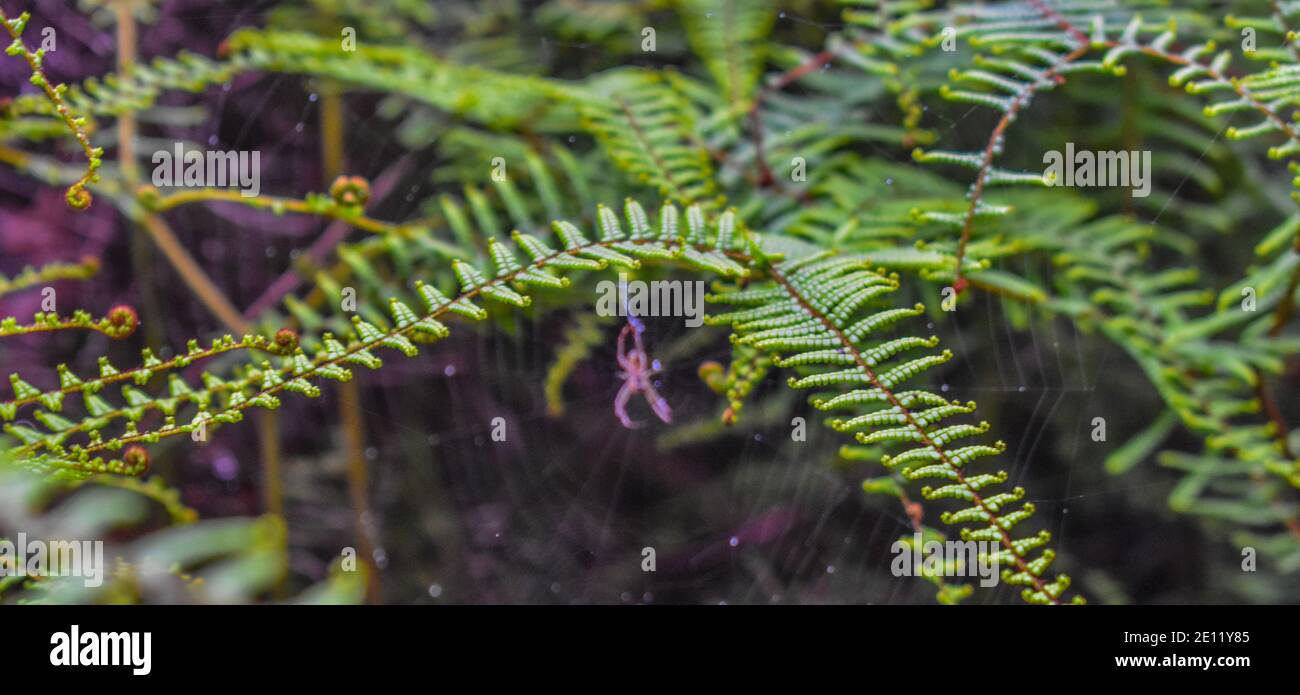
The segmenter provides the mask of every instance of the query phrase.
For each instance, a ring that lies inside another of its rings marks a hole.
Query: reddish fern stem
[[[970,204],[965,217],[956,256],[956,278],[954,284],[954,291],[959,294],[969,285],[964,275],[963,266],[967,248],[972,234],[976,212],[983,196],[986,180],[996,154],[997,144],[1002,141],[1006,130],[1017,115],[1032,99],[1038,90],[1040,83],[1032,83],[1013,99],[1007,111],[997,124],[986,145],[981,164],[971,192]],[[1053,20],[1079,44],[1075,49],[1046,71],[1045,75],[1059,85],[1064,82],[1060,69],[1087,54],[1090,48],[1090,41],[1087,35],[1041,0],[1029,0],[1030,4],[1045,17]]]
[[[759,90],[749,112],[749,123],[755,151],[757,174],[757,185],[762,188],[773,186],[780,190],[784,190],[766,162],[761,110],[764,100],[768,94],[782,90],[805,76],[827,64],[833,57],[831,50],[823,50],[796,66],[784,72],[770,83]]]
[[[970,195],[970,203],[966,213],[956,255],[956,279],[954,283],[954,289],[959,295],[969,284],[963,273],[964,258],[972,233],[977,210],[983,197],[986,181],[997,153],[998,143],[1002,141],[1006,131],[1018,114],[1032,99],[1037,92],[1041,83],[1031,83],[1020,93],[1011,100],[1009,107],[994,129],[985,147],[980,167]],[[1089,45],[1085,42],[1044,72],[1045,76],[1059,85],[1065,80],[1059,73],[1062,68],[1079,59],[1089,51]]]

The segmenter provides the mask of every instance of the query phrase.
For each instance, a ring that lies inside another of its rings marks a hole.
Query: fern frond
[[[98,271],[100,267],[99,259],[87,256],[78,263],[51,263],[38,268],[28,267],[10,279],[0,273],[0,297],[33,287],[62,280],[84,280],[93,277]]]
[[[215,60],[186,52],[173,59],[158,58],[149,65],[138,65],[129,76],[112,75],[66,89],[68,107],[89,115],[113,115],[141,110],[153,105],[161,94],[173,90],[198,92],[247,72],[262,71],[305,74],[332,78],[344,84],[389,92],[500,128],[527,122],[542,131],[569,128],[578,120],[571,105],[569,88],[560,82],[447,62],[413,47],[359,46],[355,52],[340,51],[338,40],[304,33],[243,29],[232,34],[223,45],[223,59]],[[10,114],[52,114],[55,109],[30,96],[19,96],[9,107]]]
[[[1149,40],[1143,40],[1141,18],[1134,18],[1120,38],[1110,43],[1103,64],[1113,69],[1128,56],[1138,54],[1157,58],[1178,67],[1169,77],[1170,86],[1185,88],[1189,93],[1210,95],[1214,102],[1205,107],[1206,116],[1214,116],[1244,112],[1256,112],[1256,122],[1243,127],[1230,127],[1226,134],[1230,139],[1243,140],[1270,134],[1282,134],[1287,142],[1269,149],[1269,156],[1277,159],[1292,158],[1300,153],[1300,134],[1279,111],[1283,108],[1296,105],[1300,89],[1300,81],[1295,79],[1296,65],[1280,65],[1239,79],[1227,74],[1233,57],[1231,51],[1219,50],[1212,41],[1195,43],[1178,52],[1171,48],[1176,37],[1173,28],[1168,28]]]
[[[1285,62],[1296,63],[1300,62],[1300,51],[1294,44],[1295,35],[1294,30],[1300,20],[1300,7],[1291,1],[1270,2],[1272,12],[1264,16],[1243,16],[1229,15],[1223,19],[1227,27],[1239,31],[1247,28],[1274,38],[1278,46],[1256,45],[1254,50],[1243,50],[1246,56],[1253,60],[1268,62]]]
[[[934,5],[933,0],[840,0],[846,6],[841,16],[851,30],[847,35],[853,39],[850,43],[832,38],[832,49],[836,55],[869,72],[884,75],[895,75],[899,72],[898,61],[919,56],[924,50],[923,44],[931,35],[926,27],[938,19],[926,13]]]
[[[61,316],[53,312],[39,312],[34,315],[33,322],[29,324],[20,324],[15,317],[0,318],[0,338],[22,335],[78,329],[95,331],[110,338],[119,339],[130,336],[139,325],[139,319],[134,309],[123,305],[111,309],[103,318],[95,319],[88,312],[79,310],[68,316]]]
[[[22,407],[39,403],[51,411],[59,412],[66,396],[81,395],[86,399],[87,411],[96,418],[107,414],[108,409],[95,400],[95,396],[107,386],[129,381],[140,387],[147,385],[153,379],[160,376],[170,376],[172,372],[188,367],[198,362],[239,350],[273,350],[274,342],[260,336],[248,335],[238,341],[229,336],[217,339],[206,349],[200,347],[197,341],[190,341],[184,354],[162,361],[148,347],[142,351],[142,363],[138,367],[120,370],[114,367],[106,357],[99,358],[99,377],[79,377],[66,365],[60,364],[57,369],[60,385],[57,389],[41,390],[26,382],[16,373],[9,375],[15,398],[0,403],[0,417],[7,421],[15,420]],[[128,402],[136,400],[132,391],[124,391],[124,396]]]
[[[433,342],[447,337],[450,329],[441,321],[448,313],[479,321],[489,314],[474,302],[481,299],[516,307],[528,307],[532,300],[524,291],[531,287],[552,288],[568,285],[567,271],[639,267],[642,261],[668,261],[725,277],[745,277],[750,271],[730,255],[737,254],[734,213],[729,211],[709,223],[699,205],[687,209],[684,215],[669,203],[661,209],[656,228],[641,205],[629,200],[624,208],[628,231],[608,209],[598,210],[598,240],[590,240],[576,225],[561,221],[553,223],[555,242],[515,231],[513,247],[495,239],[490,242],[493,271],[485,271],[466,261],[452,262],[458,288],[450,297],[434,286],[417,281],[414,288],[423,305],[418,312],[396,297],[389,301],[387,321],[371,321],[354,315],[350,334],[341,340],[330,333],[301,339],[301,344],[279,358],[279,366],[268,360],[247,364],[226,380],[206,371],[198,388],[176,374],[169,375],[166,396],[152,396],[128,386],[122,393],[127,405],[115,407],[96,396],[87,396],[87,415],[76,422],[51,412],[37,411],[34,416],[44,429],[10,423],[5,429],[24,443],[12,452],[20,458],[58,460],[62,465],[100,470],[99,452],[180,435],[205,436],[210,429],[242,420],[244,411],[254,407],[277,409],[284,391],[318,397],[320,380],[351,380],[353,363],[377,370],[384,362],[373,351],[386,347],[413,358],[419,351],[414,341]],[[139,430],[144,414],[156,410],[165,415],[161,427]],[[111,423],[126,418],[126,430],[107,437],[102,433]],[[33,390],[19,395],[27,403],[43,395]],[[252,338],[251,343],[263,346],[263,339]],[[191,415],[180,415],[186,405]],[[60,391],[51,397],[61,402]],[[530,260],[520,261],[519,252]]]
[[[566,40],[602,43],[607,50],[613,50],[620,46],[626,49],[628,36],[634,36],[644,27],[648,25],[647,13],[652,7],[652,3],[615,0],[549,0],[538,10],[538,21]]]
[[[546,160],[537,151],[493,149],[517,161],[526,161],[530,179],[514,174],[502,181],[492,180],[493,188],[487,191],[466,183],[464,199],[446,193],[429,200],[424,218],[394,226],[391,232],[339,245],[333,254],[338,258],[331,264],[298,262],[295,272],[313,289],[301,297],[290,294],[284,297],[282,311],[260,311],[260,325],[267,334],[282,326],[297,326],[313,332],[328,330],[338,334],[350,331],[350,312],[342,310],[345,289],[355,291],[356,313],[371,322],[387,320],[389,300],[395,298],[411,306],[421,301],[409,286],[408,277],[423,277],[428,284],[443,286],[455,280],[448,263],[454,259],[466,259],[476,263],[489,261],[486,240],[505,236],[508,222],[537,236],[548,232],[534,220],[543,214],[553,219],[575,217],[582,211],[570,198],[583,187],[576,172],[564,189],[550,170],[564,167],[565,155],[554,149]]]
[[[62,95],[69,108],[88,116],[113,116],[145,109],[153,105],[162,93],[173,90],[200,92],[210,86],[227,82],[237,75],[252,68],[240,55],[225,61],[216,61],[190,52],[182,52],[174,58],[156,58],[151,64],[138,64],[129,75],[109,75],[102,78],[90,78],[81,84],[69,86]],[[19,95],[9,106],[9,112],[15,115],[31,114],[57,115],[56,108],[48,102],[33,95]]]
[[[898,288],[897,277],[881,275],[863,258],[851,255],[818,254],[798,260],[779,263],[769,269],[772,280],[755,288],[710,295],[710,301],[750,308],[708,319],[733,326],[738,342],[781,354],[776,363],[808,370],[804,377],[788,379],[792,389],[844,387],[851,389],[833,398],[816,398],[812,404],[820,410],[851,407],[861,413],[853,418],[830,420],[833,429],[853,432],[859,443],[885,445],[902,449],[898,454],[882,456],[881,462],[911,480],[937,479],[943,484],[922,488],[925,499],[958,499],[970,505],[941,516],[945,523],[963,525],[962,539],[997,542],[1001,547],[996,559],[1012,567],[1003,571],[1003,581],[1025,587],[1021,596],[1030,603],[1061,603],[1070,582],[1067,576],[1044,577],[1055,553],[1049,549],[1039,550],[1051,538],[1047,532],[1017,540],[1013,528],[1034,513],[1032,502],[1013,508],[1025,493],[1022,487],[991,494],[993,487],[1006,481],[1007,473],[974,474],[973,461],[1003,452],[1004,443],[949,446],[956,442],[988,432],[989,423],[944,425],[947,419],[974,411],[974,404],[960,404],[924,391],[900,391],[898,387],[919,374],[951,359],[951,351],[902,360],[896,357],[919,347],[934,347],[938,339],[881,341],[879,332],[903,319],[920,313],[924,307],[880,311],[868,310],[864,295],[884,296]],[[781,327],[767,328],[747,324],[759,312],[768,324],[781,323]]]
[[[1261,373],[1280,373],[1283,367],[1280,358],[1293,348],[1287,341],[1267,334],[1271,319],[1265,310],[1258,313],[1241,310],[1242,288],[1251,284],[1259,293],[1259,305],[1264,310],[1281,302],[1289,278],[1300,258],[1291,250],[1222,292],[1216,305],[1214,294],[1200,288],[1200,274],[1193,269],[1175,268],[1156,273],[1146,269],[1144,261],[1152,243],[1161,240],[1152,228],[1119,218],[1099,220],[1064,232],[1047,228],[1022,235],[1037,248],[1052,253],[1054,262],[1064,270],[1057,281],[1061,296],[1048,300],[1047,307],[1086,323],[1094,323],[1140,365],[1161,397],[1189,428],[1205,437],[1213,455],[1234,455],[1295,485],[1300,482],[1300,463],[1285,456],[1284,432],[1257,420],[1261,407],[1256,393]],[[1294,231],[1288,224],[1282,226],[1284,236]],[[1242,338],[1229,338],[1236,331]]]
[[[974,45],[992,42],[999,46],[1016,48],[1009,58],[976,60],[976,69],[954,70],[951,74],[953,81],[971,83],[978,91],[944,86],[940,93],[945,99],[990,107],[1002,113],[983,150],[968,152],[927,152],[918,148],[913,158],[922,163],[936,162],[974,169],[975,177],[968,192],[969,204],[960,222],[941,213],[929,213],[929,219],[937,221],[948,220],[961,231],[956,256],[958,269],[956,287],[960,292],[965,282],[961,269],[978,218],[1005,214],[984,201],[985,190],[988,186],[1011,184],[1052,185],[1052,181],[1045,176],[997,169],[993,163],[1005,146],[1006,131],[1039,92],[1049,90],[1064,81],[1064,75],[1081,68],[1100,69],[1100,64],[1085,65],[1078,62],[1091,49],[1088,39],[1077,32],[1038,32],[1040,26],[1057,26],[1053,11],[1043,1],[971,10],[976,22],[957,31],[968,36]]]
[[[620,70],[600,76],[589,85],[595,96],[579,105],[584,128],[592,133],[615,163],[641,182],[655,187],[662,196],[681,204],[700,202],[712,204],[717,194],[709,153],[694,143],[694,117],[690,105],[657,74],[639,70]]]
[[[249,69],[308,74],[335,79],[342,83],[401,95],[500,129],[526,124],[534,130],[549,131],[569,128],[576,120],[570,87],[556,80],[510,74],[474,66],[459,65],[436,58],[420,49],[404,46],[358,46],[355,52],[340,52],[337,40],[301,33],[249,30],[240,30],[230,36],[226,43],[233,62]]]
[[[566,408],[563,392],[564,385],[578,366],[590,356],[592,349],[604,339],[598,317],[584,313],[577,316],[573,323],[565,331],[562,345],[556,350],[554,359],[546,371],[544,382],[544,391],[548,416],[557,417],[564,415]]]
[[[180,491],[167,485],[162,476],[152,476],[147,479],[121,475],[104,475],[100,474],[74,481],[70,484],[74,488],[100,486],[126,490],[150,499],[163,508],[172,523],[180,525],[196,523],[199,519],[198,512],[184,503]]]
[[[1178,452],[1167,451],[1160,454],[1158,460],[1162,467],[1180,471],[1184,476],[1169,494],[1169,506],[1176,511],[1202,517],[1221,520],[1251,528],[1264,529],[1278,525],[1295,523],[1295,510],[1275,497],[1276,490],[1266,485],[1249,485],[1252,468],[1250,463],[1239,459],[1208,454],[1194,455]],[[1293,528],[1289,544],[1293,550],[1300,542],[1300,534]]]
[[[701,364],[698,370],[701,379],[714,391],[724,396],[727,401],[727,407],[721,417],[724,424],[731,425],[737,421],[746,400],[757,385],[762,382],[773,366],[774,362],[771,354],[745,343],[737,341],[733,346],[731,360],[725,368],[715,362],[710,361]]]
[[[6,49],[7,55],[24,57],[32,73],[30,82],[41,89],[50,106],[63,122],[81,147],[87,160],[86,172],[68,188],[65,196],[69,206],[82,211],[91,205],[93,197],[86,189],[87,185],[98,180],[98,171],[102,164],[103,149],[90,145],[86,118],[77,115],[69,108],[63,97],[68,87],[62,84],[51,85],[43,70],[43,60],[46,52],[43,47],[34,52],[29,50],[22,39],[22,35],[30,16],[26,11],[18,17],[11,19],[0,9],[0,18],[13,41]]]
[[[748,108],[766,58],[764,40],[772,30],[776,17],[776,9],[772,4],[758,0],[677,0],[686,26],[688,38],[694,51],[701,59],[728,102],[737,113],[744,113]]]

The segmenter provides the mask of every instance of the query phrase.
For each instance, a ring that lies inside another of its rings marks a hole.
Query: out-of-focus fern
[[[766,39],[771,31],[776,15],[776,9],[772,4],[758,0],[678,0],[690,42],[729,104],[739,112],[746,110],[753,96],[766,56]]]
[[[13,56],[22,56],[30,67],[32,74],[30,81],[42,90],[46,105],[61,119],[81,147],[87,160],[86,172],[67,189],[66,198],[69,205],[75,209],[85,209],[92,203],[92,196],[86,189],[87,185],[98,179],[98,171],[102,164],[103,149],[91,145],[87,129],[88,121],[67,106],[64,96],[68,86],[62,84],[52,85],[43,70],[43,61],[47,51],[43,48],[33,51],[27,48],[22,36],[30,16],[27,12],[12,20],[0,10],[0,18],[13,41],[6,49],[6,53]]]
[[[565,331],[563,343],[556,352],[554,360],[546,372],[544,390],[548,415],[555,417],[563,416],[566,410],[566,406],[563,393],[564,385],[577,367],[591,354],[592,348],[604,339],[597,317],[584,313],[576,317],[572,325]]]
[[[727,407],[720,418],[727,425],[735,423],[746,399],[757,385],[765,378],[773,365],[771,355],[739,341],[733,346],[732,359],[725,368],[715,362],[706,362],[700,366],[699,373],[712,390],[724,396],[727,400]]]
[[[678,203],[711,202],[716,192],[709,153],[690,140],[694,134],[694,117],[689,104],[656,74],[640,71],[618,71],[601,76],[589,86],[599,98],[587,101],[581,105],[585,128],[601,140],[604,149],[618,165],[646,184],[655,187],[661,195]]]
[[[0,274],[0,296],[18,292],[27,289],[63,280],[85,280],[95,275],[101,266],[99,260],[93,257],[88,257],[76,263],[52,263],[37,268],[27,267],[11,279]]]
[[[932,8],[933,0],[840,0],[846,7],[842,14],[844,21],[849,28],[846,34],[852,42],[845,42],[836,37],[831,41],[837,55],[847,59],[859,68],[882,75],[891,76],[899,73],[898,62],[920,55],[923,51],[922,45],[931,35],[925,27],[931,23],[926,11]]]
[[[180,503],[177,491],[168,489],[156,477],[147,483],[115,477],[95,477],[76,483],[70,495],[66,483],[12,470],[0,460],[0,538],[20,531],[30,538],[52,542],[107,537],[101,564],[93,570],[104,573],[100,584],[81,576],[28,575],[9,566],[0,580],[0,603],[242,603],[271,599],[274,587],[285,578],[288,566],[286,529],[282,520],[270,517],[197,521],[195,513]],[[330,576],[301,593],[299,600],[308,602],[359,603],[363,594],[365,566],[347,573],[336,564]],[[169,518],[163,529],[151,529],[159,506]]]
[[[111,115],[141,110],[153,104],[167,90],[199,91],[226,82],[238,74],[253,71],[299,73],[336,79],[343,83],[395,93],[502,128],[527,121],[534,127],[548,129],[542,117],[550,115],[556,127],[576,120],[563,84],[540,78],[517,76],[482,68],[452,64],[412,48],[361,46],[354,52],[340,51],[339,39],[325,39],[311,34],[253,30],[240,30],[226,39],[224,59],[216,61],[192,54],[182,54],[174,59],[157,58],[150,66],[141,65],[129,75],[87,80],[86,84],[69,88],[63,98],[73,110],[92,115]],[[33,96],[20,96],[8,107],[13,114],[52,114],[54,106]]]
[[[566,40],[598,43],[608,50],[627,49],[629,36],[636,36],[648,25],[647,14],[658,5],[666,4],[664,0],[549,0],[538,10],[538,20]]]

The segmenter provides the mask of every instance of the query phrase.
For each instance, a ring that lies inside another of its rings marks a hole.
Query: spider
[[[632,320],[621,331],[618,338],[617,362],[623,370],[617,373],[624,382],[615,399],[614,412],[624,427],[630,429],[640,428],[641,424],[630,419],[626,409],[629,399],[637,393],[642,393],[653,411],[664,423],[671,423],[672,412],[665,399],[658,394],[653,384],[653,377],[661,371],[661,363],[657,360],[651,360],[646,353],[641,336],[645,326],[638,321]],[[634,348],[629,352],[626,348],[626,340],[629,333],[633,336]]]

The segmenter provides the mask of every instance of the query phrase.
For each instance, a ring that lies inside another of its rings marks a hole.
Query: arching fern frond
[[[1282,134],[1287,142],[1270,149],[1269,156],[1276,159],[1291,158],[1300,153],[1300,134],[1281,113],[1281,109],[1300,103],[1300,79],[1296,79],[1296,65],[1279,65],[1262,72],[1238,78],[1227,73],[1233,57],[1230,51],[1218,49],[1212,41],[1195,43],[1179,52],[1172,48],[1177,37],[1172,26],[1151,37],[1144,37],[1140,18],[1135,18],[1118,40],[1110,43],[1103,63],[1109,67],[1118,66],[1127,56],[1138,54],[1155,57],[1178,67],[1168,78],[1172,86],[1183,87],[1191,93],[1209,95],[1212,102],[1204,112],[1210,116],[1254,111],[1255,121],[1247,126],[1229,128],[1227,135],[1230,139],[1244,140],[1271,134]]]
[[[39,409],[33,416],[42,426],[9,424],[5,429],[24,443],[12,452],[20,459],[38,460],[45,465],[104,472],[137,472],[141,469],[100,461],[100,454],[134,444],[155,443],[166,437],[188,435],[199,439],[218,426],[241,421],[246,410],[255,407],[277,409],[284,391],[318,397],[322,380],[346,381],[352,379],[351,364],[377,369],[384,363],[373,351],[386,347],[413,358],[419,351],[414,341],[435,342],[450,334],[442,320],[450,313],[474,320],[486,319],[488,312],[474,302],[481,299],[518,308],[530,306],[529,288],[554,289],[568,286],[567,273],[577,270],[634,269],[644,261],[671,262],[724,277],[746,277],[750,271],[735,258],[741,234],[731,210],[709,222],[698,204],[683,212],[667,203],[653,225],[643,207],[630,199],[625,206],[626,229],[612,210],[602,207],[596,212],[598,240],[589,239],[575,224],[561,221],[553,222],[554,242],[515,231],[512,245],[495,238],[489,241],[492,272],[458,259],[451,264],[458,288],[448,296],[433,285],[415,281],[422,308],[418,311],[397,298],[390,299],[387,320],[368,320],[354,315],[348,337],[325,334],[278,342],[278,366],[270,360],[250,361],[228,378],[204,371],[197,387],[179,375],[169,374],[166,395],[151,395],[128,386],[122,393],[127,405],[116,406],[88,393],[85,414],[76,420]],[[163,413],[162,425],[145,427],[144,415],[156,411]],[[125,429],[107,436],[103,432],[119,420],[127,420]],[[41,392],[23,394],[25,402],[40,401]]]
[[[970,23],[954,30],[957,36],[967,37],[973,45],[995,48],[1000,57],[990,58],[976,56],[973,68],[952,70],[952,81],[971,87],[942,87],[941,94],[945,99],[993,108],[1002,114],[981,151],[916,150],[913,157],[921,163],[937,163],[968,168],[976,172],[968,194],[969,203],[964,214],[925,211],[926,220],[949,224],[961,235],[956,255],[959,269],[978,220],[1006,214],[1007,208],[985,201],[985,188],[1003,185],[1051,185],[1055,182],[1044,174],[996,168],[995,161],[1006,145],[1006,131],[1040,92],[1049,90],[1064,82],[1065,75],[1083,70],[1102,71],[1102,63],[1081,61],[1091,48],[1088,35],[1058,26],[1059,13],[1047,2],[1032,0],[1023,3],[1009,3],[992,7],[957,8],[956,17],[967,17]],[[1067,2],[1062,11],[1079,11],[1079,6]],[[965,284],[959,270],[956,285],[959,292]],[[941,35],[930,40],[937,44],[945,38]]]
[[[95,400],[97,394],[108,386],[130,381],[137,386],[144,386],[157,377],[170,377],[172,372],[186,368],[198,362],[239,350],[273,350],[274,342],[260,336],[249,335],[238,341],[228,336],[213,341],[210,347],[201,349],[197,341],[191,341],[184,353],[166,360],[159,359],[148,347],[142,351],[142,363],[136,368],[118,370],[105,356],[99,359],[99,375],[95,377],[78,376],[65,364],[60,364],[57,369],[60,386],[55,389],[38,389],[22,379],[18,373],[9,374],[14,394],[14,399],[0,403],[0,418],[9,421],[15,419],[22,408],[39,403],[52,412],[60,412],[65,397],[79,395],[85,397],[87,412],[99,416],[107,413],[106,406]],[[123,394],[128,402],[136,400],[133,392],[124,390]]]
[[[335,249],[336,262],[300,262],[295,269],[312,290],[300,297],[291,293],[283,298],[283,311],[260,312],[261,326],[267,334],[291,322],[310,332],[332,331],[340,334],[350,330],[351,310],[342,311],[344,295],[349,289],[355,293],[355,313],[371,322],[387,321],[389,300],[395,298],[411,306],[421,301],[406,279],[419,276],[428,284],[445,287],[456,280],[449,261],[460,258],[474,263],[490,262],[487,240],[505,237],[513,226],[537,237],[550,231],[536,219],[578,219],[584,210],[549,169],[562,167],[568,155],[556,148],[548,159],[530,150],[518,151],[518,158],[525,160],[528,177],[517,174],[492,180],[490,189],[466,183],[463,197],[445,193],[426,202],[424,219],[396,226],[395,232],[339,244]],[[569,185],[574,192],[585,190],[581,180],[570,180]]]
[[[1061,603],[1070,582],[1066,575],[1045,576],[1056,553],[1044,547],[1051,538],[1047,531],[1017,539],[1013,530],[1035,511],[1032,502],[1017,506],[1026,492],[1020,487],[993,493],[1008,477],[1007,472],[976,473],[971,463],[1006,450],[1003,443],[951,446],[958,441],[985,434],[990,424],[945,424],[950,419],[973,413],[976,404],[955,402],[923,389],[900,389],[906,382],[953,357],[950,351],[905,359],[900,356],[914,350],[935,348],[937,338],[904,337],[884,340],[881,333],[902,320],[922,313],[924,306],[875,310],[869,307],[898,288],[897,277],[881,275],[862,257],[826,253],[770,266],[771,281],[708,296],[712,302],[740,307],[735,311],[710,317],[710,322],[731,325],[739,342],[778,354],[776,366],[797,369],[803,376],[789,378],[789,385],[795,389],[848,387],[837,395],[816,397],[812,405],[824,411],[852,411],[855,415],[832,419],[828,424],[839,432],[851,432],[861,444],[892,446],[898,453],[883,456],[881,462],[910,480],[937,480],[939,484],[922,488],[925,499],[956,499],[969,506],[942,515],[944,523],[962,525],[962,540],[993,542],[1001,546],[995,557],[1004,568],[1003,582],[1024,587],[1022,597],[1030,603]]]

